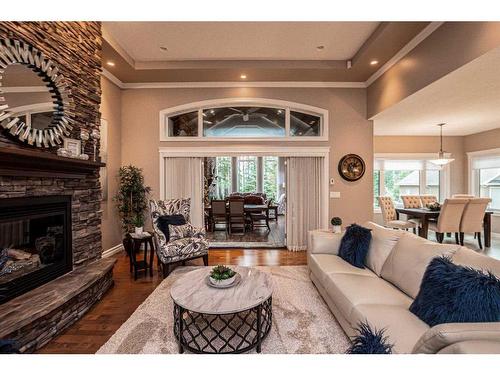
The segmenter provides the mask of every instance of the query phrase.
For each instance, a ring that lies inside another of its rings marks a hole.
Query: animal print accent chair
[[[150,200],[150,210],[157,254],[159,259],[164,266],[168,264],[208,255],[208,242],[205,237],[205,229],[196,227],[189,223],[190,207],[190,198],[173,199],[162,201]],[[160,229],[158,225],[158,217],[166,215],[175,215],[180,213],[186,219],[187,225],[178,226],[183,228],[175,228],[175,226],[169,226],[170,230],[170,241],[167,242],[164,234]]]

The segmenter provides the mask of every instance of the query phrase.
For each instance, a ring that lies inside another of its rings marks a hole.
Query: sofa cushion
[[[342,238],[339,250],[339,255],[340,257],[354,266],[363,269],[365,260],[371,241],[371,230],[355,224],[348,226],[344,235]]]
[[[342,237],[342,233],[323,232],[325,231],[316,230],[309,232],[308,252],[314,254],[318,253],[325,254],[338,255],[338,253]]]
[[[324,284],[326,290],[344,316],[349,320],[353,308],[360,304],[379,304],[382,300],[385,304],[399,306],[408,309],[413,300],[392,285],[381,278],[349,273],[328,273]]]
[[[329,273],[340,273],[353,274],[375,278],[376,276],[374,273],[367,269],[361,269],[351,265],[338,256],[326,254],[311,254],[308,260],[310,269],[314,274],[322,283],[324,285]]]
[[[382,268],[387,258],[401,237],[406,232],[399,230],[389,229],[371,222],[368,222],[363,225],[372,230],[372,238],[366,259],[365,260],[365,265],[379,276],[381,275]]]
[[[410,311],[431,326],[447,323],[482,322],[500,322],[500,280],[491,274],[487,274],[469,267],[460,266],[452,263],[450,259],[443,257],[438,257],[431,261],[425,272],[419,293],[410,307]]]
[[[488,271],[500,278],[500,261],[491,257],[478,253],[471,249],[462,246],[452,257],[453,263],[464,266],[468,266],[479,270]]]
[[[367,322],[372,327],[378,329],[385,329],[384,333],[389,343],[394,345],[393,350],[394,353],[411,353],[415,345],[420,338],[430,327],[407,310],[404,306],[381,304],[358,304],[352,311],[351,323],[354,327],[361,322]]]
[[[409,233],[405,233],[400,239],[388,257],[382,268],[381,277],[390,282],[397,287],[413,298],[417,296],[424,273],[428,265],[433,258],[443,255],[448,256],[452,256],[458,249],[460,245],[439,244],[429,241]]]
[[[433,354],[439,352],[449,346],[462,342],[479,340],[492,343],[491,350],[485,350],[480,353],[498,353],[495,349],[499,347],[492,344],[495,342],[500,343],[498,340],[500,333],[500,323],[450,323],[437,325],[431,328],[418,340],[413,349],[413,353]]]

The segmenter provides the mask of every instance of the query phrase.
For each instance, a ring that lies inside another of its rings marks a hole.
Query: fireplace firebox
[[[60,276],[72,270],[71,196],[66,195],[56,196],[30,197],[0,199],[0,304],[24,293]]]

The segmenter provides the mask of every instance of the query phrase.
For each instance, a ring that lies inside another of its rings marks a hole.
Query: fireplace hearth
[[[40,286],[72,270],[72,241],[71,208],[71,196],[65,195],[46,196],[0,199],[0,304]]]

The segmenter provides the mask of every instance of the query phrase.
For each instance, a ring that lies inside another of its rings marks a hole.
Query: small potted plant
[[[144,219],[142,215],[137,215],[133,220],[134,225],[135,229],[135,234],[138,235],[142,235],[143,233]]]
[[[331,223],[333,227],[333,233],[341,233],[341,231],[342,219],[339,217],[334,217],[331,219]]]
[[[222,286],[226,286],[231,284],[235,281],[236,272],[228,267],[223,265],[218,265],[211,269],[210,276],[210,282],[215,285]]]

